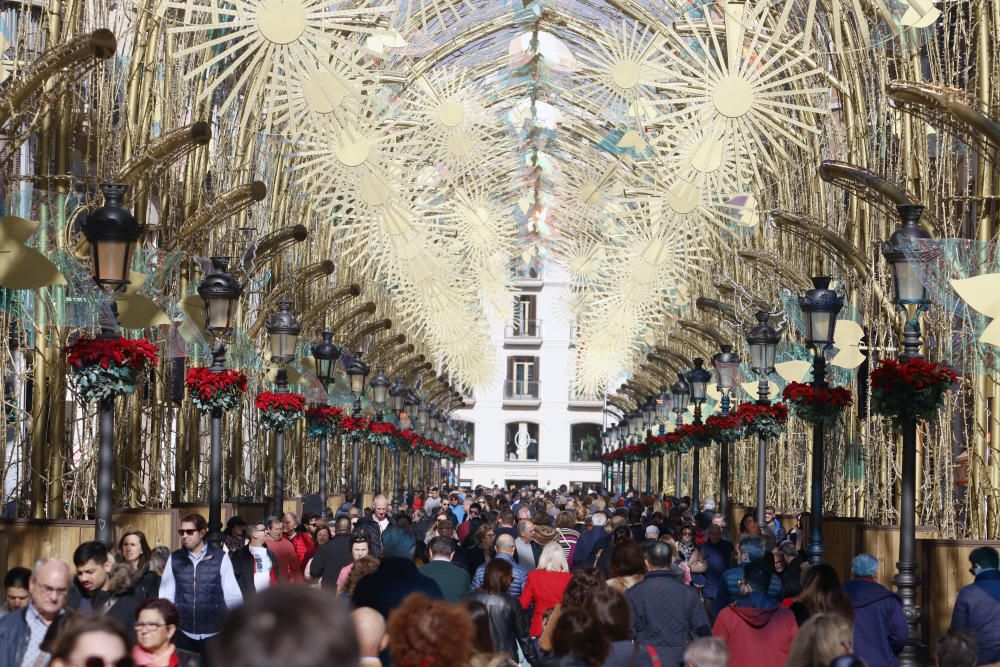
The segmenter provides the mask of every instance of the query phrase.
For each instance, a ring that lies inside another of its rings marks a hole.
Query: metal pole
[[[675,454],[675,461],[674,465],[675,469],[675,495],[678,499],[682,498],[682,456],[679,452]]]
[[[222,474],[222,409],[217,407],[212,409],[211,420],[210,469],[208,540],[212,545],[220,546],[223,538],[222,529],[222,486],[221,482]]]
[[[380,446],[376,446],[376,452],[374,489],[374,493],[377,495],[381,495],[383,490],[382,485],[382,479],[384,470],[383,459],[383,448]]]
[[[900,530],[899,559],[897,563],[897,573],[893,580],[902,602],[908,628],[908,635],[906,644],[899,656],[899,662],[902,667],[917,667],[920,663],[919,658],[921,642],[920,630],[922,611],[917,602],[917,596],[920,579],[917,571],[915,533],[916,420],[909,419],[902,423],[902,438],[903,442],[900,510]]]
[[[408,464],[407,487],[407,492],[413,493],[415,489],[414,486],[414,460],[415,456],[411,451],[408,455]]]
[[[822,533],[824,454],[824,435],[822,425],[816,425],[813,430],[813,436],[811,506],[811,528],[810,541],[808,547],[809,561],[812,565],[822,563],[824,551]],[[826,388],[825,373],[826,362],[822,350],[816,350],[814,356],[813,379],[813,386],[819,389]]]
[[[398,449],[394,451],[394,464],[393,468],[394,472],[393,479],[393,494],[395,502],[398,503],[402,502],[401,475],[402,475],[401,462],[401,456]]]
[[[760,437],[758,443],[757,482],[757,495],[756,520],[758,524],[762,526],[764,522],[764,509],[766,505],[766,477],[767,455],[767,443],[765,438]],[[758,405],[770,405],[767,371],[762,371],[758,384]]]
[[[283,515],[284,476],[284,431],[278,431],[275,435],[275,470],[273,496],[274,510],[274,515],[279,517]],[[277,372],[276,393],[288,393],[287,370],[282,366]]]
[[[322,514],[324,518],[328,516],[329,512],[328,503],[328,453],[329,447],[328,438],[325,434],[320,438],[319,445],[319,493],[322,505]]]
[[[360,496],[361,492],[359,485],[360,461],[360,441],[356,438],[352,437],[351,462],[351,492],[358,496],[357,501],[361,502]],[[352,408],[352,418],[361,418],[361,408],[360,395],[359,393]]]
[[[645,468],[645,491],[646,495],[650,495],[652,492],[651,482],[652,474],[652,459],[647,457]]]
[[[691,504],[693,511],[697,512],[700,508],[699,500],[700,498],[700,449],[696,446],[693,453],[693,466]],[[701,403],[697,401],[695,403],[693,425],[702,425],[701,412]]]
[[[221,509],[222,497],[222,408],[213,408],[211,418],[209,477],[209,501],[208,542],[220,547],[223,539],[222,528],[222,513]],[[217,341],[212,351],[213,361],[211,369],[213,373],[219,374],[225,369],[225,347],[221,341]]]
[[[95,523],[95,539],[109,546],[113,546],[113,525],[112,521],[113,507],[114,449],[114,397],[108,397],[100,400],[98,467],[97,490],[97,501]]]
[[[720,477],[719,500],[719,511],[726,521],[728,521],[729,487],[729,444],[724,442],[720,444]],[[729,415],[731,404],[728,391],[722,391],[721,412],[723,416]]]
[[[664,471],[665,466],[664,462],[665,456],[661,454],[658,458],[658,494],[661,498],[666,488],[665,484]]]

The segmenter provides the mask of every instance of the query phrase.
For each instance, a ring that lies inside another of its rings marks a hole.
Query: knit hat
[[[556,528],[544,524],[535,526],[534,541],[543,547],[549,543],[556,539],[557,533]]]

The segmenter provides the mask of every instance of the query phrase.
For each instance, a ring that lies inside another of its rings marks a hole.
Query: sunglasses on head
[[[178,529],[176,533],[180,536],[192,536],[198,533],[198,529]]]

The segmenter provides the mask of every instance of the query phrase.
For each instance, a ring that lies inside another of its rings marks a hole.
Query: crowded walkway
[[[251,666],[359,666],[706,667],[894,667],[909,638],[900,598],[877,581],[881,564],[872,554],[857,554],[845,582],[829,564],[809,565],[800,529],[787,532],[772,507],[761,525],[749,513],[734,532],[709,499],[694,509],[686,498],[610,495],[597,489],[425,489],[396,504],[380,494],[365,508],[349,502],[318,515],[270,517],[250,522],[232,516],[222,539],[210,544],[204,517],[193,513],[180,519],[177,550],[150,544],[141,532],[126,532],[112,549],[97,540],[78,545],[70,563],[53,559],[13,566],[4,577],[5,602],[0,620],[0,667]],[[957,593],[950,630],[936,640],[933,655],[921,646],[923,665],[966,667],[1000,664],[1000,567],[997,549],[984,545],[968,556],[975,582]]]

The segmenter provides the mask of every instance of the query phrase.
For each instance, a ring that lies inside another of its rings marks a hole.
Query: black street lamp
[[[623,413],[622,418],[618,424],[620,440],[619,440],[621,448],[626,447],[629,443],[630,427],[629,418],[629,413]],[[623,457],[620,462],[620,474],[621,492],[623,496],[627,491],[627,486],[626,463]]]
[[[236,311],[243,289],[227,270],[228,257],[212,257],[213,272],[204,277],[198,288],[198,293],[204,304],[206,329],[213,337],[211,372],[218,374],[225,370],[226,354],[224,339],[234,328]],[[223,412],[221,407],[213,407],[211,417],[210,472],[208,538],[210,543],[220,546],[223,540],[222,525],[222,420]]]
[[[694,404],[694,412],[693,425],[703,425],[701,407],[707,399],[707,387],[712,378],[711,372],[704,368],[704,358],[694,358],[694,368],[688,372],[687,377],[690,387],[691,399]],[[700,467],[700,449],[696,446],[693,453],[692,500],[692,509],[697,512],[700,507],[699,503]]]
[[[643,407],[643,425],[647,436],[652,434],[651,430],[656,418],[656,412],[657,404],[656,400],[653,396],[649,396]],[[645,492],[648,496],[652,491],[651,477],[652,479],[652,459],[647,457],[645,468]]]
[[[391,403],[391,408],[398,420],[404,412],[405,401],[409,392],[403,384],[402,379],[397,377],[389,390],[389,394]],[[400,503],[402,499],[401,462],[400,448],[396,447],[393,456],[393,499],[394,503]]]
[[[777,346],[781,337],[781,333],[769,324],[770,314],[764,310],[756,313],[757,324],[746,333],[746,340],[750,351],[751,367],[758,377],[758,405],[766,405],[770,404],[768,375],[773,372]],[[766,484],[767,442],[765,438],[759,436],[758,445],[757,476],[757,496],[756,519],[759,525],[763,525],[766,502]]]
[[[717,388],[721,395],[720,407],[722,416],[728,415],[731,408],[731,395],[739,385],[741,360],[730,345],[720,345],[720,351],[712,357],[712,362],[716,372]],[[728,517],[728,498],[730,471],[729,466],[729,442],[721,442],[720,447],[720,474],[719,511],[723,517]]]
[[[86,216],[81,229],[91,248],[94,281],[102,288],[117,292],[123,291],[127,284],[135,246],[143,230],[129,210],[121,204],[128,187],[123,184],[103,184],[104,205]],[[100,401],[99,426],[99,443],[97,467],[97,494],[95,524],[95,539],[109,546],[113,544],[114,415],[114,396],[110,395]],[[111,311],[115,321],[102,328],[102,337],[113,339],[117,337],[117,305],[112,297]]]
[[[920,580],[917,570],[915,525],[916,451],[916,420],[908,418],[901,423],[902,439],[902,464],[900,490],[900,536],[897,571],[893,581],[901,598],[908,627],[907,642],[898,657],[901,667],[918,667],[921,646],[920,628],[923,612],[916,602]],[[882,246],[882,254],[891,267],[895,305],[905,313],[906,319],[902,340],[902,351],[898,357],[901,362],[921,358],[920,349],[922,345],[919,317],[928,308],[930,301],[927,291],[906,252],[921,240],[930,239],[930,235],[918,224],[925,207],[911,204],[897,206],[902,224]]]
[[[333,343],[333,335],[331,331],[326,330],[321,333],[322,340],[313,344],[312,349],[312,354],[315,360],[317,377],[323,386],[329,400],[329,389],[335,380],[336,363],[340,356],[341,352],[340,348]],[[324,517],[328,514],[329,510],[327,506],[328,498],[328,453],[329,447],[328,438],[324,430],[319,442],[319,493],[322,503]]]
[[[640,444],[643,436],[643,413],[637,408],[628,414],[629,429],[632,444]],[[636,464],[634,461],[629,463],[628,487],[637,491],[636,478]]]
[[[691,394],[690,387],[683,373],[678,373],[678,380],[671,387],[671,400],[676,417],[676,426],[679,427],[683,425],[683,415],[687,409]],[[679,500],[682,496],[682,454],[678,451],[675,455],[675,495]]]
[[[384,409],[388,402],[390,381],[380,368],[369,383],[372,393],[372,400],[376,407],[375,422],[382,422],[384,418]],[[382,481],[384,469],[384,454],[382,446],[376,446],[375,479],[374,493],[378,495],[382,493]]]
[[[364,392],[367,376],[370,370],[369,366],[362,361],[359,354],[355,355],[342,351],[342,363],[350,383],[351,391],[355,396],[355,401],[352,410],[352,417],[356,419],[361,418],[362,414],[361,398]],[[359,477],[360,471],[360,443],[357,438],[352,438],[351,465],[351,490],[355,495],[360,493]]]
[[[658,435],[664,435],[665,431],[665,427],[670,415],[672,408],[672,402],[670,394],[666,386],[661,386],[658,396],[656,398],[656,414],[658,423]],[[665,455],[658,456],[658,475],[660,488],[658,492],[662,495],[666,491],[665,474]]]
[[[270,341],[271,361],[278,363],[276,386],[276,393],[288,393],[287,364],[294,360],[298,338],[301,328],[291,309],[293,302],[285,296],[278,303],[279,310],[271,316],[265,325]],[[283,512],[284,476],[284,431],[276,431],[275,436],[275,459],[274,496],[274,514],[280,516]]]
[[[805,336],[807,345],[814,350],[813,377],[812,386],[817,389],[827,389],[825,351],[833,345],[837,315],[843,307],[843,298],[834,290],[830,289],[831,277],[812,277],[813,287],[798,299],[805,318]],[[822,563],[824,550],[822,532],[824,454],[824,439],[823,426],[819,424],[813,427],[813,438],[811,494],[811,532],[808,550],[810,564]]]
[[[409,420],[411,428],[413,428],[413,423],[417,416],[420,401],[412,391],[407,391],[404,401],[404,409]],[[411,450],[408,452],[407,461],[408,468],[407,479],[407,488],[410,493],[413,493],[415,489],[414,482],[414,464],[416,453]]]

